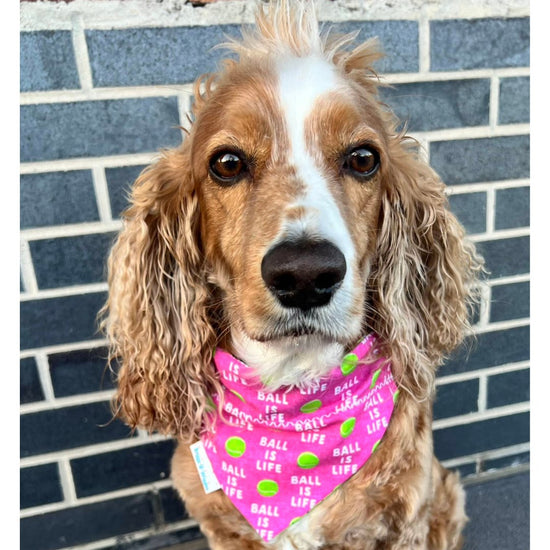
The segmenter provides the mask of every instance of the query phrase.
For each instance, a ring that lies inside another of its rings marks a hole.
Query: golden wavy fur
[[[377,97],[378,80],[371,65],[379,56],[373,40],[351,48],[355,36],[320,35],[310,2],[281,0],[258,10],[256,26],[228,46],[239,58],[227,60],[219,72],[196,82],[192,128],[180,148],[166,152],[137,178],[123,228],[109,258],[109,298],[104,310],[104,326],[112,345],[112,356],[120,362],[114,411],[131,426],[176,436],[180,442],[173,461],[173,480],[191,514],[198,520],[213,549],[452,549],[459,548],[460,531],[465,521],[463,493],[456,476],[443,469],[432,454],[431,409],[436,368],[462,340],[468,329],[468,306],[474,298],[475,282],[482,265],[454,216],[448,211],[443,185],[434,172],[417,157],[415,143],[397,130],[397,121]],[[207,427],[204,416],[220,386],[211,361],[213,349],[219,345],[255,364],[252,349],[273,363],[263,374],[270,384],[303,382],[314,358],[317,363],[350,349],[367,329],[378,334],[402,392],[387,433],[376,454],[350,479],[270,545],[263,543],[221,492],[204,495],[187,446]],[[313,322],[304,315],[288,316],[261,279],[260,264],[267,250],[299,226],[329,239],[333,233],[349,243],[347,276],[334,299],[341,309],[322,307]],[[291,133],[297,117],[286,119],[282,81],[293,82],[292,66],[299,63],[299,75],[307,75],[308,64],[327,72],[316,84],[322,89],[304,115],[304,158],[297,158],[298,147]],[[353,144],[367,144],[379,154],[380,169],[366,183],[342,169],[342,156]],[[212,158],[228,150],[245,158],[247,169],[236,179],[221,185],[212,174]],[[335,229],[310,213],[320,192],[326,198],[320,207],[340,223]],[[294,342],[303,343],[303,356],[296,357]],[[307,319],[309,333],[298,334]],[[310,184],[304,173],[314,173]]]

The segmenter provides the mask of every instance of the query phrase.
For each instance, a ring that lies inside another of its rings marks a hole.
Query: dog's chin
[[[236,331],[232,334],[233,346],[238,357],[255,370],[260,381],[268,389],[273,390],[284,386],[306,388],[314,385],[333,368],[340,363],[342,358],[345,353],[349,339],[348,335],[338,336],[327,331],[306,326],[289,328],[285,330],[271,331],[252,336],[243,331]]]

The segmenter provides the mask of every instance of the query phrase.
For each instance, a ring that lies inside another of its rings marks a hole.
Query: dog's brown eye
[[[377,171],[380,164],[378,152],[373,148],[365,146],[361,146],[352,150],[346,155],[344,163],[344,169],[350,171],[354,175],[363,178],[368,178],[374,175]]]
[[[246,165],[239,155],[233,152],[225,151],[214,155],[210,162],[210,171],[215,180],[222,185],[230,185],[237,182],[246,170]]]

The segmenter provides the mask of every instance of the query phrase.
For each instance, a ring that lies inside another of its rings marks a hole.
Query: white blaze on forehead
[[[340,248],[345,257],[349,273],[354,257],[354,250],[352,240],[337,203],[329,188],[327,179],[308,149],[305,139],[305,123],[312,114],[315,102],[325,94],[343,89],[342,83],[332,64],[318,55],[312,55],[308,57],[287,57],[279,63],[278,68],[280,103],[282,107],[290,144],[289,161],[295,168],[299,179],[305,189],[304,193],[296,198],[295,202],[289,205],[289,211],[296,207],[303,207],[306,213],[300,220],[284,221],[280,237],[314,237],[327,239]]]

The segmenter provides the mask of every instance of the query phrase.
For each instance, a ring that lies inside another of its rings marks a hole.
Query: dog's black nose
[[[266,285],[284,307],[295,308],[306,310],[327,304],[341,284],[346,272],[346,264],[345,257],[339,249],[328,241],[309,241],[304,240],[296,242],[286,241],[274,247],[264,256],[261,266],[261,274]]]

